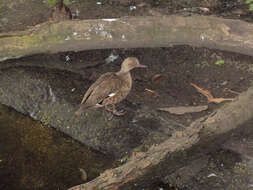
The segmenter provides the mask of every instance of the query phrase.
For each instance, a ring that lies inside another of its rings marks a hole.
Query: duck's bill
[[[142,64],[139,64],[138,67],[143,68],[147,68],[147,66]]]

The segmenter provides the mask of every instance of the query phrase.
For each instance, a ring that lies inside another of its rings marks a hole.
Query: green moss
[[[8,6],[7,4],[8,8],[12,9],[14,5],[14,2],[9,3]]]
[[[48,2],[46,3],[52,6],[56,4],[56,3],[60,1],[61,0],[49,0],[45,1]],[[63,3],[66,5],[70,5],[71,4],[70,0],[63,0]]]
[[[42,116],[41,121],[42,123],[46,125],[50,125],[52,122],[52,117],[49,116],[51,115],[46,113]]]
[[[44,51],[52,44],[61,44],[65,42],[66,37],[72,35],[67,33],[61,34],[62,35],[57,34],[57,31],[61,31],[61,26],[57,24],[52,24],[54,25],[48,24],[50,25],[45,25],[41,30],[37,32],[35,30],[32,35],[30,34],[25,35],[21,36],[13,36],[6,38],[3,39],[2,47],[4,47],[4,49],[0,48],[2,52],[4,52],[9,56],[14,56],[19,54],[18,49],[22,50],[22,51],[26,50],[30,52],[31,51],[34,53],[39,53],[40,51]],[[13,52],[13,48],[18,50],[14,51]],[[70,30],[69,33],[71,32]],[[0,42],[1,44],[1,39]]]
[[[253,3],[253,0],[245,0],[245,3],[248,4]]]
[[[224,60],[219,60],[217,61],[216,61],[215,65],[220,66],[224,64],[225,63]]]
[[[47,0],[47,3],[50,5],[54,5],[59,1],[57,0]]]
[[[4,92],[2,88],[0,88],[0,96],[3,97],[4,97]]]
[[[62,2],[66,5],[70,5],[71,4],[70,0],[65,0]]]
[[[202,67],[201,66],[201,64],[200,65],[199,63],[194,65],[198,68]]]
[[[253,3],[249,5],[249,10],[252,11],[253,11]]]

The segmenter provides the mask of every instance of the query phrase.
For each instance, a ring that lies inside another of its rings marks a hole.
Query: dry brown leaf
[[[160,83],[160,82],[164,77],[160,74],[155,74],[152,78],[152,82],[155,83]]]
[[[211,91],[205,90],[192,83],[190,83],[191,85],[197,89],[197,91],[207,97],[208,101],[209,101],[214,98],[210,92]]]
[[[170,112],[168,113],[180,115],[187,113],[194,113],[203,111],[208,109],[208,106],[206,105],[202,106],[186,106],[172,107],[158,108],[158,110],[163,111]]]
[[[150,95],[155,98],[159,97],[159,95],[156,91],[145,88],[145,91]]]
[[[219,103],[226,101],[233,101],[236,99],[232,98],[214,98],[212,99],[208,102],[213,102],[218,104]]]
[[[228,91],[235,94],[239,95],[240,93],[232,90],[228,88],[225,88],[224,91]]]
[[[233,101],[236,99],[232,98],[214,98],[210,92],[211,91],[205,90],[204,89],[199,87],[196,85],[192,83],[190,83],[191,85],[197,89],[197,91],[207,97],[208,101],[209,102],[213,102],[218,104],[219,103],[226,101]]]

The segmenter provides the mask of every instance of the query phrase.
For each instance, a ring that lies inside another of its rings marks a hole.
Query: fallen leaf
[[[145,88],[145,91],[150,95],[155,98],[159,97],[159,95],[156,91]]]
[[[152,77],[152,82],[155,83],[160,83],[160,81],[164,78],[161,74],[157,74]]]
[[[214,98],[210,100],[209,101],[209,102],[213,102],[218,104],[219,103],[226,101],[233,101],[236,99],[232,98]]]
[[[225,88],[224,91],[228,91],[235,94],[239,95],[240,93],[227,88]]]
[[[194,113],[203,111],[208,109],[208,106],[206,105],[202,106],[186,106],[172,107],[158,108],[158,110],[163,111],[164,111],[174,114],[181,115],[187,113]]]
[[[208,101],[210,99],[213,99],[214,98],[208,90],[205,90],[192,83],[190,83],[191,85],[197,89],[197,91],[207,97]]]
[[[207,97],[208,101],[209,102],[220,103],[226,101],[233,101],[236,99],[232,98],[214,98],[210,92],[211,91],[205,90],[204,89],[199,87],[196,85],[192,83],[190,83],[191,85],[197,89],[197,91]]]

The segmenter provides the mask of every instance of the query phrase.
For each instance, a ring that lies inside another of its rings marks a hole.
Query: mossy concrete
[[[135,109],[129,108],[126,116],[122,117],[113,117],[107,112],[102,109],[88,112],[80,116],[74,114],[77,109],[83,94],[92,82],[84,78],[79,75],[64,71],[52,70],[41,68],[19,67],[4,69],[0,76],[0,99],[1,103],[12,107],[22,113],[30,115],[33,119],[38,120],[45,124],[52,126],[85,144],[107,154],[111,154],[117,157],[124,157],[134,150],[141,150],[146,149],[153,144],[157,144],[162,142],[170,137],[172,132],[172,128],[179,128],[182,126],[175,122],[160,118],[155,111],[143,106],[138,106]],[[167,127],[169,122],[171,124],[171,129]]]

